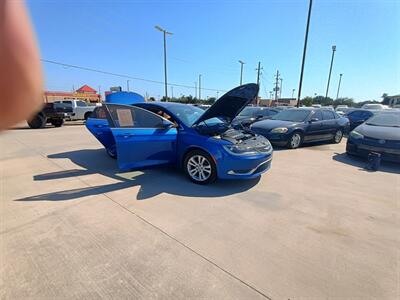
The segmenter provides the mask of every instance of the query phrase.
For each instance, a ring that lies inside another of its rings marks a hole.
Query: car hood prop
[[[249,83],[235,88],[225,94],[221,97],[208,109],[202,114],[198,120],[194,122],[193,127],[204,121],[215,117],[223,119],[230,124],[235,117],[252,101],[254,100],[257,95],[259,90],[259,86],[253,83]]]

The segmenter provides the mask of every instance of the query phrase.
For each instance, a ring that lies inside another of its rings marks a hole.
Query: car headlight
[[[224,149],[229,153],[233,155],[253,155],[258,153],[258,152],[254,150],[254,148],[238,145],[223,145]]]
[[[350,132],[350,137],[351,137],[355,139],[363,139],[364,137],[365,136],[360,133],[354,130]]]
[[[279,128],[275,128],[271,130],[271,133],[286,133],[288,130],[288,128],[284,127],[277,127]]]

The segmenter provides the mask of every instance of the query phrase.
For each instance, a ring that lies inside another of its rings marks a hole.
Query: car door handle
[[[118,134],[117,137],[128,138],[133,136],[133,134]]]

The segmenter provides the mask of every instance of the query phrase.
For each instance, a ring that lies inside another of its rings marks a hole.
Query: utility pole
[[[199,100],[201,100],[201,76],[203,75],[199,74]]]
[[[335,50],[336,52],[336,47],[334,44],[332,47],[332,55],[331,59],[330,68],[329,72],[327,85],[325,99],[327,100],[329,89],[331,74],[333,65]]]
[[[275,89],[274,87],[275,93],[275,99],[277,102],[278,97],[279,85],[279,83],[278,83],[280,79],[279,77],[280,73],[279,75],[279,71],[278,69],[275,77],[276,81],[275,79]]]
[[[278,79],[280,80],[280,87],[279,94],[279,98],[282,98],[282,85],[283,79],[282,78]]]
[[[302,62],[301,67],[301,71],[300,76],[298,93],[297,102],[297,107],[301,106],[300,105],[300,102],[302,86],[303,77],[305,61],[307,48],[308,37],[310,20],[311,16],[312,6],[312,0],[309,0],[309,7],[307,21],[305,37],[304,44]]]
[[[164,48],[164,68],[165,86],[165,101],[168,101],[167,80],[167,60],[166,55],[167,57],[166,46],[166,36],[167,34],[172,35],[172,33],[167,31],[159,26],[158,25],[154,27],[159,31],[163,32]]]
[[[197,98],[197,81],[194,82],[195,86],[195,98]]]
[[[240,80],[240,85],[242,85],[243,70],[243,65],[246,63],[240,60],[239,61],[239,62],[241,65]]]
[[[173,86],[171,86],[171,98],[174,98],[173,91]]]
[[[99,84],[98,89],[99,99],[101,102],[101,87]]]
[[[129,93],[129,84],[130,80],[127,80],[127,90]]]
[[[337,91],[336,100],[339,98],[339,93],[341,84],[342,76],[344,74],[341,73],[340,75],[338,87]]]
[[[258,62],[258,66],[256,70],[257,70],[257,84],[259,87],[259,79],[262,68],[261,69],[261,64],[262,63]],[[257,91],[256,99],[256,103],[257,107],[259,104],[259,100],[258,93]]]

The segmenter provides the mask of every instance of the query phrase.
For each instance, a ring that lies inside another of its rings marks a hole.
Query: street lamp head
[[[241,64],[245,64],[246,63],[241,60],[237,61]]]
[[[342,74],[341,72],[340,76],[344,75]]]
[[[336,45],[333,45],[332,47],[332,51],[336,51]]]
[[[156,25],[155,28],[156,29],[162,32],[166,31],[160,27],[161,26]]]

